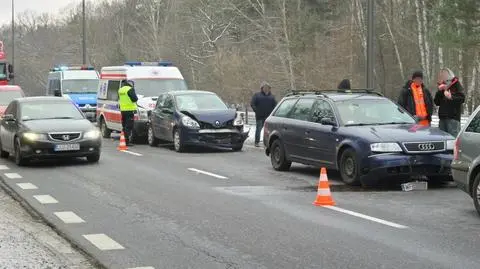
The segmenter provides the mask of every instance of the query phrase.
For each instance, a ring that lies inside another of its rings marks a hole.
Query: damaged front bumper
[[[196,146],[218,147],[227,148],[237,148],[242,147],[244,143],[248,136],[250,129],[246,130],[243,128],[233,128],[211,129],[195,129],[183,128],[182,133],[181,131],[182,140],[185,145]]]

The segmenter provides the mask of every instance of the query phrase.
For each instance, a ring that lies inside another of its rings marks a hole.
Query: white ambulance
[[[179,69],[170,62],[164,61],[159,62],[127,62],[122,66],[110,66],[101,68],[99,88],[97,96],[97,121],[102,133],[103,137],[109,138],[112,131],[120,132],[122,130],[121,117],[118,100],[118,92],[122,80],[130,80],[134,81],[134,88],[139,99],[137,102],[138,109],[134,119],[133,142],[135,143],[146,141],[147,131],[147,126],[150,112],[154,109],[159,95],[169,91],[188,90],[187,85]]]

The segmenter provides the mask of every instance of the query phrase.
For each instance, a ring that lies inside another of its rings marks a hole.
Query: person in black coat
[[[271,86],[267,82],[263,82],[261,86],[260,91],[254,94],[251,100],[251,107],[255,113],[256,121],[255,144],[258,148],[260,141],[260,134],[266,119],[270,114],[276,106],[277,102],[271,92]]]
[[[433,110],[433,99],[431,93],[425,86],[423,83],[423,74],[420,70],[413,73],[411,80],[408,80],[407,82],[400,92],[398,99],[398,104],[401,106],[413,116],[419,116],[420,123],[424,123],[424,125],[430,125],[432,120]],[[421,87],[422,91],[423,99],[423,103],[425,106],[426,116],[421,116],[419,111],[417,111],[417,105],[415,100],[413,91],[412,86],[419,87]]]
[[[345,79],[341,81],[337,87],[337,89],[344,90],[350,90],[351,88],[351,84],[349,79]]]
[[[460,123],[462,111],[462,107],[465,101],[465,97],[464,90],[459,80],[449,68],[443,68],[440,72],[439,76],[438,89],[435,95],[434,100],[435,104],[439,107],[438,113],[439,119],[439,128],[444,131],[447,132],[456,137],[460,130],[461,125]]]

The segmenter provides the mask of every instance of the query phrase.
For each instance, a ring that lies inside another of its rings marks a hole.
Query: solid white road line
[[[5,165],[0,165],[0,170],[8,170],[9,168]]]
[[[106,235],[104,234],[89,234],[87,235],[83,235],[83,237],[99,249],[102,250],[117,250],[124,249],[124,247]]]
[[[15,179],[22,178],[22,176],[17,173],[5,173],[4,175],[9,178],[11,179]]]
[[[189,171],[190,169],[190,171],[202,174],[208,175],[216,178],[223,179],[228,179],[228,178],[223,176],[212,173],[205,171],[194,168],[188,168]]]
[[[16,185],[21,188],[21,189],[26,190],[38,189],[38,187],[31,183],[17,183]]]
[[[34,195],[33,197],[39,202],[42,204],[51,204],[58,203],[58,201],[56,199],[49,195]]]
[[[334,206],[324,206],[322,207],[326,208],[339,212],[351,215],[357,217],[361,218],[375,222],[392,227],[400,229],[405,229],[410,227],[388,221],[373,217],[359,213],[352,211],[344,209]]]
[[[127,268],[130,269],[156,269],[153,267],[136,267],[134,268]]]
[[[73,212],[67,211],[65,212],[54,212],[55,215],[61,220],[65,223],[68,224],[80,223],[84,223],[85,221]]]
[[[121,151],[135,156],[144,156],[142,154],[126,150],[123,150]]]

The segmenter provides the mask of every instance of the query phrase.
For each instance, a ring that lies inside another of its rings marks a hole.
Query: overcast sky
[[[81,3],[81,0],[15,0],[15,15],[23,12],[29,10],[40,13],[49,12],[47,13],[55,14],[65,7]],[[12,0],[0,0],[0,24],[11,23],[11,4]]]

